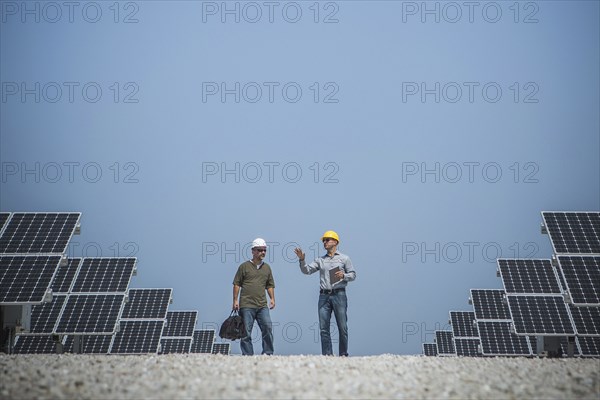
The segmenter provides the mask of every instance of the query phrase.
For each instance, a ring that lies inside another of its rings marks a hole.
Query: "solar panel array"
[[[170,312],[167,325],[167,310],[172,298],[172,289],[129,289],[130,280],[136,271],[136,258],[110,258],[92,257],[67,259],[66,250],[72,236],[79,233],[80,213],[15,213],[1,212],[0,217],[0,306],[31,305],[31,320],[27,331],[15,331],[14,348],[10,349],[16,353],[54,353],[61,344],[66,352],[77,351],[96,354],[125,354],[158,353],[162,347],[163,353],[192,351],[198,312]],[[208,353],[213,351],[214,331],[212,331]],[[218,351],[229,353],[229,346],[221,346]],[[205,344],[201,339],[198,347],[203,353]]]
[[[554,252],[553,259],[498,259],[498,276],[502,278],[503,289],[471,289],[470,302],[473,306],[473,313],[456,311],[450,312],[454,349],[449,346],[448,332],[436,331],[435,353],[431,343],[423,343],[423,354],[428,355],[452,355],[452,351],[459,356],[530,356],[543,353],[553,356],[567,356],[571,350],[575,356],[600,357],[600,212],[542,212],[542,232],[549,234]],[[469,323],[470,319],[475,319],[475,326]]]

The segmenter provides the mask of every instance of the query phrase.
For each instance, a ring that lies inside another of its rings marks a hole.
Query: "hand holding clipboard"
[[[333,286],[343,280],[344,276],[344,272],[340,267],[336,267],[329,270],[329,276],[331,285]]]

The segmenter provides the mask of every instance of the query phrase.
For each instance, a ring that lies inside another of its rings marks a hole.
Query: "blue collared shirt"
[[[327,254],[316,259],[307,265],[304,259],[300,261],[300,268],[303,273],[308,275],[320,271],[320,289],[328,290],[342,288],[346,287],[348,282],[355,280],[356,276],[356,272],[350,259],[347,255],[337,252],[332,257]],[[344,272],[344,278],[332,286],[330,282],[329,270],[337,267],[340,267]]]

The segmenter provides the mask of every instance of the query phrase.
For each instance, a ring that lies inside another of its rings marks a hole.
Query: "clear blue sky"
[[[572,1],[441,3],[378,1],[302,2],[226,2],[183,1],[93,2],[2,2],[0,33],[0,162],[0,210],[5,211],[82,211],[82,235],[74,237],[69,255],[138,256],[138,273],[131,287],[173,287],[173,310],[199,310],[198,328],[215,327],[226,317],[231,306],[231,283],[238,265],[250,255],[246,245],[258,236],[270,242],[268,258],[276,279],[275,349],[278,354],[319,354],[317,319],[318,275],[303,276],[291,252],[297,242],[313,257],[320,252],[319,236],[330,228],[341,234],[340,250],[353,258],[358,278],[348,286],[350,355],[420,354],[422,341],[433,341],[434,329],[448,327],[449,310],[468,310],[469,288],[502,288],[496,273],[496,256],[547,258],[552,254],[548,237],[540,234],[541,210],[600,210],[600,7],[596,1]]]

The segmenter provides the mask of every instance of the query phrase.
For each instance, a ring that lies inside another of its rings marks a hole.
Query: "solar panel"
[[[482,354],[493,356],[501,355],[506,356],[532,355],[527,336],[518,336],[511,331],[510,322],[502,321],[478,321],[477,323],[481,342]]]
[[[160,339],[161,347],[160,354],[181,353],[190,353],[190,349],[192,344],[192,338],[166,338],[164,337]]]
[[[569,304],[569,308],[577,331],[577,335],[582,336],[600,336],[600,307],[577,307]]]
[[[64,334],[112,334],[117,330],[119,322],[119,317],[125,297],[123,294],[95,294],[93,295],[69,295],[63,312],[60,318],[55,333]]]
[[[19,335],[16,339],[15,345],[13,351],[17,354],[47,354],[56,353],[56,343],[54,338],[52,335],[34,336],[27,336]]]
[[[600,256],[557,256],[559,267],[565,279],[566,285],[573,304],[595,306],[600,306]]]
[[[555,254],[600,254],[600,212],[542,212],[545,227],[549,235]]]
[[[475,323],[475,313],[470,311],[450,311],[450,319],[452,327],[454,337],[477,337],[479,336],[476,324]]]
[[[128,287],[136,266],[136,258],[84,258],[72,289],[72,293],[106,293],[110,292],[114,293],[126,291]]]
[[[561,337],[560,340],[560,344],[563,358],[564,357],[568,357],[568,338],[566,337]],[[578,346],[576,342],[576,337],[573,337],[574,343],[574,351],[573,355],[576,356],[580,356],[581,354]],[[531,342],[531,338],[530,341],[532,344],[532,351],[533,349],[533,342]]]
[[[562,294],[552,265],[551,260],[535,259],[498,259],[497,261],[501,277],[507,294],[515,293],[540,294]]]
[[[120,331],[115,335],[111,349],[111,354],[145,354],[158,352],[164,324],[163,320],[132,320],[128,321],[121,321]]]
[[[68,260],[67,265],[63,265],[59,266],[54,279],[52,283],[52,289],[53,293],[68,293],[74,280],[82,258],[73,258]]]
[[[194,330],[193,341],[190,353],[211,353],[212,351],[215,335],[215,330]]]
[[[518,296],[512,295],[507,297],[510,310],[514,323],[514,327],[517,334],[524,335],[544,335],[563,336],[575,335],[575,331],[570,319],[567,307],[562,296]]]
[[[108,354],[113,336],[111,335],[80,335],[78,339],[83,340],[82,354]],[[64,347],[64,352],[71,353],[74,351],[73,347],[75,336],[71,335],[66,336]]]
[[[216,354],[229,355],[230,353],[230,343],[214,343],[213,345],[212,354]]]
[[[578,340],[581,355],[585,357],[596,357],[600,356],[600,337],[583,337],[579,336],[581,337],[577,337],[577,342]]]
[[[426,356],[437,356],[437,345],[434,343],[423,343],[423,354]]]
[[[456,355],[461,356],[468,356],[474,357],[482,355],[479,352],[480,339],[476,338],[454,338],[454,342],[456,351]]]
[[[45,254],[56,253],[62,254],[65,253],[68,243],[75,231],[79,223],[81,213],[14,213],[0,236],[0,253],[11,254],[24,254],[41,253]]]
[[[61,261],[61,256],[18,256],[0,255],[0,304],[25,303],[41,303],[49,290],[53,278]]]
[[[436,336],[435,340],[437,347],[437,352],[439,356],[446,355],[456,355],[453,339],[452,331],[435,331]]]
[[[0,233],[1,235],[2,229],[10,217],[10,213],[9,213],[4,212],[0,213]]]
[[[167,309],[171,301],[172,289],[130,289],[128,293],[129,300],[125,305],[121,319],[166,319],[167,315]]]
[[[31,324],[29,333],[44,334],[50,334],[54,332],[54,328],[59,317],[66,300],[67,295],[54,295],[52,300],[53,301],[32,306],[31,315]]]
[[[196,325],[197,317],[197,311],[169,311],[167,314],[167,322],[163,333],[163,337],[192,337],[194,333],[194,329]]]
[[[483,289],[471,289],[471,299],[475,312],[475,316],[476,320],[511,320],[509,309],[504,299],[505,292],[503,290]]]

